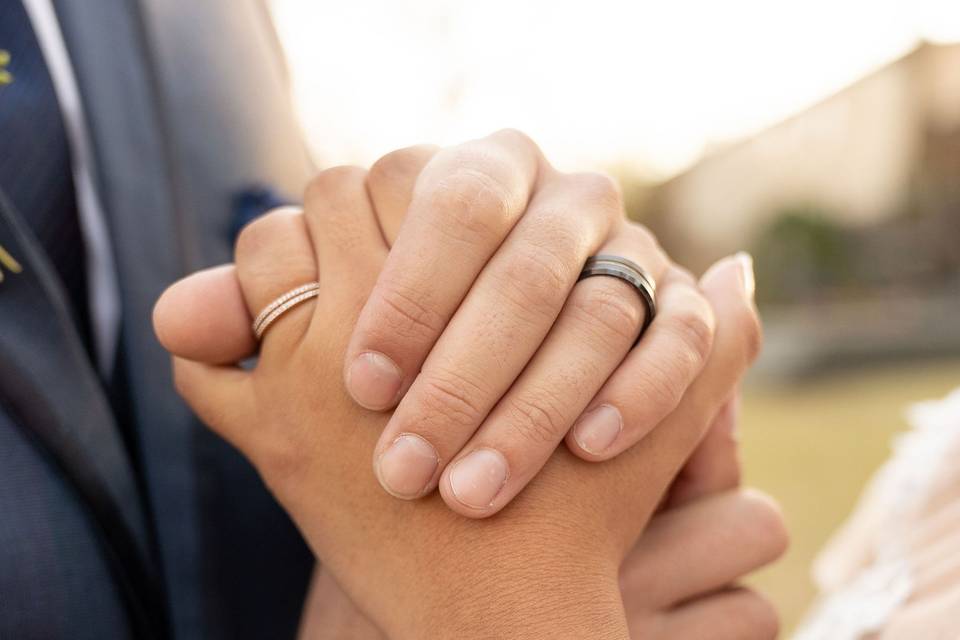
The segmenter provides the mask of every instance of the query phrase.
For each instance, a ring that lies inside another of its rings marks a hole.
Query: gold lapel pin
[[[11,56],[8,51],[0,49],[0,86],[8,84],[13,81],[13,76],[5,67],[9,64]]]
[[[13,274],[17,274],[22,273],[23,269],[20,263],[0,244],[0,264]],[[0,269],[0,282],[4,281],[4,274],[2,269]]]

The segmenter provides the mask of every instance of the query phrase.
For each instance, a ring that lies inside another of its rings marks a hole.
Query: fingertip
[[[611,404],[601,404],[583,414],[566,435],[565,442],[571,453],[584,460],[594,462],[606,461],[615,457],[633,443],[624,442],[626,438],[621,411]],[[638,440],[644,434],[636,434]]]
[[[399,401],[403,383],[403,374],[398,365],[389,357],[376,351],[365,351],[354,357],[347,366],[344,376],[346,389],[353,400],[363,408],[374,411],[384,411],[394,408]]]
[[[440,465],[440,459],[434,446],[423,437],[412,433],[401,433],[385,447],[377,446],[374,460],[374,473],[381,487],[392,496],[404,500],[415,500],[433,491],[436,474]]]
[[[160,343],[167,351],[172,353],[171,345],[176,341],[172,341],[169,333],[170,325],[170,304],[168,299],[170,290],[174,285],[167,287],[157,300],[154,305],[151,316],[154,333],[157,339]]]
[[[172,354],[190,360],[212,364],[225,364],[239,361],[256,352],[256,342],[250,328],[250,319],[236,275],[234,266],[230,264],[215,267],[195,273],[174,283],[161,294],[154,306],[152,317],[155,333],[162,346]]]
[[[736,328],[737,341],[741,341],[747,364],[752,363],[758,356],[763,346],[763,332],[762,323],[753,296],[753,274],[752,261],[747,254],[741,253],[721,259],[704,274],[701,280],[701,288],[713,307],[718,321],[718,326],[724,323],[721,318],[732,328]]]
[[[746,506],[750,511],[751,520],[755,528],[762,534],[763,548],[767,552],[766,561],[771,562],[783,556],[789,550],[791,539],[790,532],[783,509],[779,502],[771,496],[753,488],[745,488],[740,492]]]
[[[708,295],[712,292],[734,293],[752,306],[755,292],[755,280],[752,257],[744,251],[739,253],[723,258],[712,265],[702,277],[700,281],[700,286]]]
[[[610,449],[597,453],[586,450],[571,432],[567,434],[564,440],[564,444],[571,453],[579,459],[589,462],[604,462],[612,459],[623,452],[623,448],[619,447]]]
[[[452,462],[444,470],[439,481],[439,491],[444,501],[450,509],[459,514],[472,519],[484,519],[497,513],[511,501],[513,497],[504,493],[511,475],[509,465],[504,455],[493,449],[484,447],[476,450]]]

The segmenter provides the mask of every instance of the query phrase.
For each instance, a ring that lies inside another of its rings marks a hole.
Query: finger
[[[605,192],[598,198],[595,179],[570,175],[550,181],[540,188],[524,217],[485,268],[434,347],[424,366],[385,428],[375,453],[377,473],[385,489],[398,497],[417,497],[435,488],[442,462],[449,461],[458,453],[525,368],[555,322],[587,256],[598,248],[621,213],[619,200]],[[637,307],[643,307],[636,293],[628,291],[622,298]],[[601,279],[594,278],[585,291],[603,289]],[[538,451],[547,443],[536,442]],[[523,483],[518,469],[514,477]]]
[[[708,497],[688,505],[661,513],[653,519],[640,540],[621,566],[621,589],[625,602],[640,601],[648,608],[659,609],[714,591],[739,580],[749,573],[772,562],[783,554],[788,544],[788,535],[780,510],[772,499],[755,491],[736,491]]]
[[[668,508],[682,505],[705,496],[733,489],[740,485],[741,469],[736,428],[739,412],[740,396],[736,392],[733,397],[725,403],[715,418],[702,441],[684,466],[671,488],[668,504]]]
[[[703,368],[712,348],[715,326],[715,319],[711,307],[689,276],[674,266],[665,277],[659,288],[659,311],[645,335],[604,385],[567,437],[567,444],[573,453],[587,460],[606,460],[634,445],[676,408],[687,389]]]
[[[408,215],[352,335],[346,357],[345,376],[348,392],[360,405],[377,410],[393,407],[417,374],[425,358],[491,255],[495,252],[524,211],[540,169],[540,153],[528,139],[512,132],[503,132],[437,153],[423,170],[414,193]]]
[[[256,404],[254,399],[251,373],[237,367],[208,365],[178,357],[173,357],[173,377],[177,391],[198,417],[203,422],[222,437],[243,451],[248,451],[247,445],[248,435],[246,425],[255,424]]]
[[[739,484],[741,471],[736,431],[739,409],[739,395],[735,388],[715,417],[712,425],[675,480],[667,501],[667,506],[680,504],[706,494],[732,488]],[[700,281],[701,288],[710,287],[730,264],[738,264],[744,278],[744,284],[749,295],[747,315],[753,316],[753,330],[748,333],[752,343],[747,346],[754,356],[759,353],[762,340],[762,331],[753,298],[754,289],[753,264],[751,256],[742,252],[718,262],[710,268]],[[749,321],[744,317],[745,324]]]
[[[635,500],[636,487],[642,487],[644,496],[649,497],[636,510],[634,516],[640,523],[647,522],[660,502],[657,496],[665,496],[671,483],[704,436],[708,427],[723,404],[733,393],[740,378],[758,354],[762,340],[760,326],[752,298],[751,276],[744,261],[734,257],[728,257],[718,262],[701,281],[701,287],[714,310],[716,325],[714,345],[706,365],[677,408],[655,429],[632,448],[591,472],[623,474],[623,482],[605,488],[611,499]],[[623,558],[636,542],[635,535],[622,537],[612,536],[605,542],[615,546],[610,552]],[[590,485],[590,469],[578,481]],[[617,530],[616,524],[610,523],[611,530]],[[617,497],[618,490],[625,493]]]
[[[428,145],[418,145],[394,151],[378,159],[371,167],[366,179],[367,187],[384,239],[389,247],[395,242],[412,200],[416,181],[426,165],[439,152],[439,147]]]
[[[167,351],[179,357],[211,364],[225,364],[238,362],[253,355],[257,347],[251,328],[252,319],[239,284],[233,263],[197,272],[171,285],[159,298],[154,308],[153,323],[158,339]]]
[[[367,190],[367,171],[356,167],[342,166],[323,171],[312,179],[305,193],[304,215],[315,252],[319,271],[324,275],[324,293],[338,293],[338,289],[352,289],[369,291],[382,267],[388,251]]]
[[[455,511],[473,517],[484,517],[494,513],[510,502],[544,465],[589,401],[622,360],[638,337],[646,312],[644,301],[632,285],[614,277],[591,277],[577,283],[539,350],[463,449],[451,462],[441,477],[440,490],[447,504]],[[600,249],[598,253],[619,255],[646,267],[655,279],[666,265],[664,257],[637,226],[624,225],[621,231]],[[488,357],[506,358],[487,345],[479,344],[479,353],[463,350],[468,358],[484,358],[483,350],[490,350]],[[449,430],[424,436],[435,440],[456,431]],[[407,396],[413,396],[416,385]]]
[[[665,616],[661,623],[659,637],[666,639],[682,638],[686,640],[774,640],[779,634],[779,617],[773,605],[764,597],[748,589],[736,588],[697,600],[677,608]]]
[[[281,208],[273,211],[257,219],[245,227],[239,234],[235,248],[236,274],[250,316],[256,317],[267,305],[284,293],[318,279],[317,263],[302,211],[294,208]],[[289,310],[275,322],[264,336],[264,342],[273,341],[278,333],[284,333],[288,339],[301,336],[306,327],[313,301],[308,301]],[[301,327],[301,332],[277,332],[280,324]]]

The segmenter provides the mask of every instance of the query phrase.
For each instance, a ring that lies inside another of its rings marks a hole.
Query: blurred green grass
[[[773,600],[781,612],[784,630],[796,626],[815,594],[809,575],[812,559],[849,512],[870,475],[889,455],[892,436],[905,428],[904,409],[914,401],[941,397],[960,384],[960,360],[940,362],[902,363],[862,370],[825,374],[812,381],[776,387],[754,384],[745,390],[741,426],[745,482],[776,497],[782,505],[793,537],[790,551],[777,563],[749,580]]]

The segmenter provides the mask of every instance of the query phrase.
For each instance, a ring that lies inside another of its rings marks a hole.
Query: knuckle
[[[627,222],[624,226],[624,232],[629,240],[637,245],[638,249],[648,255],[653,256],[657,256],[662,263],[666,263],[666,255],[661,246],[655,234],[644,225],[634,222]]]
[[[363,184],[366,178],[367,171],[359,167],[345,165],[332,167],[316,174],[308,183],[305,189],[304,197],[305,203],[309,206],[312,202],[335,200],[341,198],[343,193],[354,193],[358,184]]]
[[[373,324],[380,327],[393,336],[408,339],[422,340],[432,338],[440,333],[445,323],[441,314],[433,309],[406,286],[396,282],[387,282],[379,292],[377,298],[380,302],[377,319]]]
[[[444,421],[459,427],[475,426],[481,422],[485,413],[481,406],[484,390],[472,380],[451,371],[434,372],[425,378],[422,385],[417,391],[421,403],[427,411],[442,417]]]
[[[682,351],[687,354],[687,358],[698,368],[707,360],[712,350],[715,331],[715,325],[712,311],[708,303],[696,293],[697,298],[696,304],[686,305],[668,318],[669,322],[665,323],[665,328],[680,342]]]
[[[684,389],[684,384],[681,376],[676,373],[670,364],[651,360],[644,363],[643,367],[636,373],[638,401],[635,406],[656,408],[658,413],[675,408],[681,399]]]
[[[586,250],[583,230],[583,226],[578,223],[571,214],[570,208],[558,209],[549,208],[543,211],[538,216],[536,233],[528,235],[528,241],[534,248],[550,253],[553,258],[571,272],[575,268],[579,269],[581,261],[581,256]]]
[[[419,172],[424,160],[433,153],[433,149],[425,145],[397,149],[381,157],[369,169],[367,179],[369,183],[381,183],[388,184],[397,182],[401,180],[408,180]]]
[[[508,152],[510,158],[526,166],[530,160],[534,160],[539,166],[548,165],[543,153],[537,143],[527,134],[515,128],[504,128],[490,135],[487,139]]]
[[[307,232],[302,219],[302,211],[293,207],[282,207],[257,218],[241,230],[237,237],[234,250],[238,280],[251,290],[273,290],[287,284],[316,278],[316,260],[309,243],[305,238]]]
[[[282,223],[284,216],[292,215],[295,210],[291,208],[282,207],[273,210],[255,219],[242,228],[236,239],[234,252],[237,262],[244,261],[264,250],[275,236],[273,232],[278,223]]]
[[[443,218],[438,221],[445,231],[467,240],[498,241],[505,235],[511,224],[511,212],[516,208],[514,191],[511,185],[500,176],[496,170],[478,165],[491,164],[490,160],[478,160],[472,163],[463,159],[455,168],[437,182],[429,197],[430,206],[436,211],[443,213]]]
[[[506,127],[495,132],[489,136],[493,139],[505,140],[509,144],[520,145],[538,151],[538,147],[531,137],[525,133],[515,128]]]
[[[565,261],[552,250],[540,248],[517,254],[507,263],[499,277],[499,288],[503,295],[514,307],[534,314],[538,317],[545,315],[553,315],[560,306],[572,276],[571,262]]]
[[[566,424],[562,407],[562,401],[552,392],[544,390],[539,390],[529,394],[525,397],[518,396],[510,399],[507,407],[510,418],[508,422],[524,441],[535,445],[554,444],[562,437],[566,430]]]
[[[598,209],[608,212],[615,216],[619,216],[623,213],[624,207],[623,193],[618,181],[608,174],[597,172],[585,172],[571,175],[571,179],[577,183],[587,202],[596,205]]]
[[[588,278],[578,286],[576,294],[571,297],[571,309],[591,333],[595,334],[602,339],[606,337],[606,342],[610,347],[621,348],[624,342],[628,344],[634,340],[641,323],[643,311],[641,302],[634,296],[629,295],[617,281],[607,278]]]

